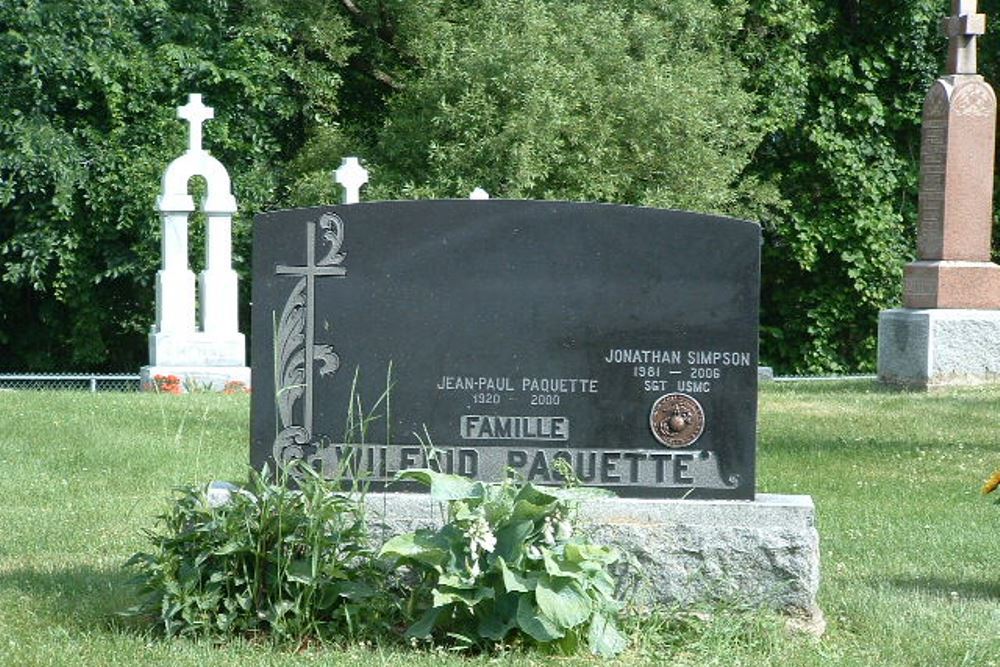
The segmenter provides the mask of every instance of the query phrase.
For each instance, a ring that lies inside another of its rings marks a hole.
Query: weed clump
[[[169,637],[262,637],[300,645],[316,640],[324,642],[408,640],[413,645],[428,643],[481,652],[513,644],[569,655],[586,646],[594,654],[611,657],[622,651],[627,643],[615,625],[622,605],[614,599],[615,583],[608,569],[619,558],[615,550],[590,543],[574,528],[574,499],[605,492],[581,488],[544,489],[510,479],[492,485],[427,469],[402,471],[398,478],[428,484],[433,498],[447,504],[443,526],[399,535],[375,550],[366,516],[364,491],[342,492],[337,481],[326,480],[306,465],[297,465],[295,489],[268,479],[268,471],[253,473],[246,487],[220,484],[180,488],[171,510],[159,517],[160,530],[146,532],[153,549],[133,556],[127,564],[138,570],[137,583],[142,600],[125,614],[144,619]]]
[[[327,639],[352,638],[383,628],[395,616],[393,597],[380,588],[392,581],[374,554],[361,496],[345,494],[309,468],[301,466],[296,489],[289,488],[282,480],[268,481],[268,472],[252,473],[247,487],[190,486],[179,488],[172,508],[158,518],[161,531],[146,531],[153,548],[148,552],[135,554],[126,564],[138,569],[137,583],[142,601],[125,614],[146,619],[168,636],[267,636],[280,641],[300,642],[310,638]]]

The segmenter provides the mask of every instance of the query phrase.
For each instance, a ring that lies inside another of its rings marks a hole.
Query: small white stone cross
[[[202,150],[202,125],[204,121],[214,118],[214,108],[203,106],[201,94],[189,94],[189,100],[187,104],[177,109],[177,117],[189,122],[189,151],[196,152]]]
[[[347,157],[342,159],[342,163],[335,171],[335,181],[344,188],[343,204],[352,204],[360,202],[360,188],[368,182],[369,175],[367,170],[361,166],[357,157]]]
[[[977,0],[952,0],[953,16],[942,19],[941,26],[942,32],[950,39],[948,63],[948,74],[975,74],[977,69],[977,54],[976,37],[985,33],[986,19],[985,14],[977,14]]]
[[[471,200],[488,200],[490,197],[489,193],[481,187],[477,187],[470,193],[469,198]]]

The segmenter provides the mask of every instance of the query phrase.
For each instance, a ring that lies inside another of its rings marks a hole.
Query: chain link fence
[[[93,392],[104,391],[135,392],[140,390],[140,376],[136,374],[85,374],[0,374],[0,390],[83,390]]]
[[[93,392],[104,391],[135,392],[140,390],[140,376],[136,374],[105,374],[85,373],[83,374],[0,374],[0,390],[84,390]],[[758,378],[763,382],[771,381],[780,382],[808,382],[874,380],[876,375],[802,376],[775,376],[767,367],[761,367]]]

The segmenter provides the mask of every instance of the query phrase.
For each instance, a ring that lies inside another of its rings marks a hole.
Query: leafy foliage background
[[[764,227],[761,358],[780,372],[873,370],[877,312],[899,304],[902,266],[914,256],[920,107],[929,83],[942,72],[947,42],[937,35],[937,21],[951,10],[946,0],[640,0],[563,2],[555,0],[303,0],[293,3],[276,0],[14,0],[0,5],[0,89],[7,108],[0,118],[0,370],[133,370],[146,361],[145,336],[153,319],[153,282],[159,259],[159,223],[153,208],[162,170],[184,149],[186,129],[173,115],[189,92],[201,92],[217,114],[205,127],[205,145],[230,170],[241,211],[234,222],[235,256],[247,304],[250,221],[259,210],[336,201],[330,173],[347,153],[361,155],[373,174],[367,199],[460,196],[481,185],[494,196],[610,201],[725,213],[760,221]],[[996,85],[1000,71],[995,34],[980,39],[981,70]],[[200,269],[201,224],[192,224],[192,264]],[[1000,0],[983,0],[980,11],[1000,17]]]

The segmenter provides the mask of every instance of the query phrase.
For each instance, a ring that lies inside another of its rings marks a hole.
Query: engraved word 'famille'
[[[491,440],[506,439],[529,440],[549,440],[564,441],[569,439],[569,418],[562,416],[509,416],[487,415],[463,415],[460,421],[460,436],[467,440]]]

